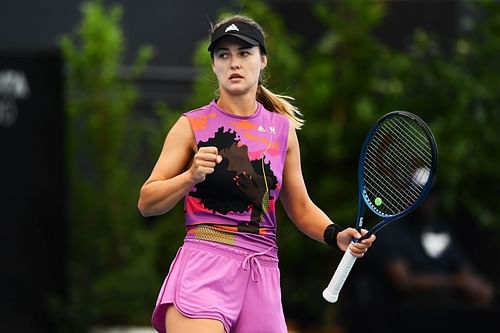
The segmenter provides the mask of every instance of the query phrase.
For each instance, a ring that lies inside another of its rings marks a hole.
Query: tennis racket
[[[356,227],[359,231],[363,225],[366,205],[376,217],[383,219],[373,226],[362,238],[352,240],[358,242],[376,233],[392,222],[406,215],[416,208],[424,199],[428,193],[433,183],[437,168],[437,147],[433,134],[423,120],[411,113],[403,111],[394,111],[383,116],[374,124],[366,137],[359,156],[358,169],[358,183],[359,187],[358,208],[356,222]],[[323,296],[326,301],[333,303],[337,301],[340,291],[350,272],[356,260],[348,249],[344,254],[329,284],[323,292]]]

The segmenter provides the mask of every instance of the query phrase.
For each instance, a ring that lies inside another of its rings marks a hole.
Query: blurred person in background
[[[485,307],[492,305],[495,295],[493,284],[480,274],[465,252],[463,246],[454,231],[453,226],[442,219],[439,215],[439,192],[434,188],[427,198],[418,209],[409,215],[405,219],[392,224],[378,235],[377,246],[371,251],[368,259],[371,269],[376,273],[380,288],[379,302],[397,304],[431,306],[442,306],[471,305]]]

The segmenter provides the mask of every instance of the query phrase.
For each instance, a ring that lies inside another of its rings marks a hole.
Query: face
[[[257,88],[258,83],[261,70],[267,65],[267,57],[261,53],[259,46],[252,46],[244,42],[237,38],[227,37],[220,41],[214,50],[213,57],[213,70],[217,77],[221,93],[228,93],[234,95],[242,95],[248,93],[253,93]]]

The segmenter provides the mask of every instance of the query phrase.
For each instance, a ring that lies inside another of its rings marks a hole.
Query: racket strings
[[[418,168],[424,167],[426,162],[419,159],[414,159],[414,156],[422,156],[422,150],[416,150],[414,145],[409,146],[407,145],[401,145],[402,140],[401,136],[397,133],[389,129],[389,132],[398,138],[388,150],[384,156],[385,158],[384,164],[392,165],[394,166],[391,170],[395,176],[394,180],[397,180],[399,186],[403,186],[407,183],[408,175],[413,175]],[[382,168],[382,163],[378,161],[379,157],[375,158],[370,154],[366,155],[368,163],[375,164],[378,168]],[[420,192],[423,188],[423,185],[416,183],[418,189],[416,189],[412,199],[418,199]],[[368,170],[368,176],[375,176],[375,179],[371,179],[375,181],[378,174],[377,175]],[[412,152],[409,154],[402,155],[401,153],[406,151]],[[374,137],[374,144],[376,144],[379,137]],[[380,132],[388,132],[381,128]],[[414,161],[408,157],[411,155]]]
[[[367,174],[370,179],[371,177],[372,182],[380,182],[380,179],[385,176],[385,179],[390,179],[381,185],[384,185],[378,187],[381,197],[388,198],[398,198],[401,200],[393,200],[389,201],[385,200],[386,205],[392,202],[403,204],[393,207],[397,210],[404,209],[413,204],[419,197],[422,187],[420,186],[416,186],[408,180],[413,172],[409,172],[408,168],[402,168],[400,163],[391,163],[394,168],[391,173],[386,171],[382,174],[368,170]],[[380,163],[377,163],[377,169],[380,169]],[[376,191],[373,191],[373,195],[377,195]],[[385,165],[383,165],[384,169],[387,169]],[[388,160],[384,162],[387,164]]]
[[[376,190],[371,189],[366,187],[366,193],[369,194],[370,201],[373,202],[375,198],[384,198],[383,202],[384,204],[383,208],[381,207],[375,207],[376,210],[383,213],[387,215],[395,215],[411,206],[416,200],[412,200],[408,199],[404,196],[401,196],[398,201],[394,197],[395,190],[381,187]]]
[[[394,188],[394,185],[398,185],[398,187],[404,186],[407,181],[407,174],[418,169],[414,168],[410,169],[406,166],[401,164],[402,163],[392,161],[392,164],[400,168],[395,168],[392,176],[394,176],[393,179],[397,184],[389,184],[392,189],[397,191],[397,188]],[[373,182],[379,180],[380,174],[374,172],[370,168],[366,170],[368,178],[370,176]],[[371,157],[367,156],[367,162],[371,163],[377,166],[377,168],[381,168],[385,165],[377,161],[372,159]],[[418,196],[420,191],[423,187],[422,185],[416,184],[418,188],[414,191],[416,195],[415,200]]]
[[[432,156],[430,152],[429,144],[429,140],[421,140],[426,138],[425,133],[421,132],[414,132],[411,137],[403,134],[400,128],[395,130],[395,128],[386,126],[381,126],[378,131],[376,136],[374,138],[374,143],[379,139],[391,137],[398,139],[393,141],[393,145],[387,148],[392,149],[391,154],[386,154],[386,157],[390,158],[395,155],[394,162],[396,163],[400,163],[400,166],[405,167],[412,165],[411,160],[406,159],[403,164],[399,162],[407,157],[413,157],[415,162],[420,162],[418,166],[422,166],[426,164],[430,166],[432,160]],[[411,131],[415,131],[415,127],[410,124],[407,124],[406,130]],[[403,126],[402,122],[399,126]],[[414,140],[409,140],[410,138]]]
[[[407,160],[406,157],[396,152],[390,152],[397,155],[395,158],[391,157],[383,161],[379,161],[368,154],[367,157],[367,165],[375,165],[378,170],[385,168],[387,171],[386,165],[391,165],[394,167],[389,171],[387,176],[392,177],[393,182],[388,184],[389,188],[394,191],[398,191],[398,188],[405,186],[408,181],[408,176],[414,173],[418,166]],[[412,202],[417,199],[423,186],[420,185],[415,188],[411,187],[408,189],[413,190],[407,193],[411,197],[408,203]],[[366,171],[367,175],[373,182],[380,181],[380,173],[374,172],[373,168],[367,168]],[[400,163],[402,159],[405,163]],[[407,165],[412,164],[410,167]]]
[[[417,122],[409,118],[400,116],[394,116],[381,123],[367,147],[363,163],[364,179],[366,194],[371,203],[376,198],[382,198],[383,205],[373,207],[380,212],[389,215],[395,215],[405,210],[414,204],[420,197],[423,190],[432,165],[432,151],[431,144],[426,134]]]
[[[400,212],[411,206],[415,201],[415,200],[406,199],[404,196],[397,200],[394,199],[394,194],[397,191],[393,188],[381,187],[375,190],[368,187],[366,189],[367,194],[369,194],[370,201],[374,202],[374,198],[384,198],[383,202],[384,204],[384,213],[390,215],[395,215]],[[382,212],[382,209],[377,208],[375,209]],[[373,181],[377,181],[375,176]]]
[[[414,163],[415,158],[406,156],[399,153],[405,149],[414,155],[414,151],[412,152],[410,146],[397,144],[402,142],[398,136],[398,140],[393,142],[390,148],[385,148],[386,152],[384,156],[384,160],[378,159],[373,160],[375,161],[378,170],[383,170],[385,174],[392,182],[388,183],[390,190],[400,192],[402,188],[408,188],[410,191],[406,193],[410,195],[408,202],[409,204],[418,198],[422,186],[412,187],[413,186],[408,187],[408,180],[418,167],[421,167],[422,162]],[[376,179],[380,180],[380,176],[375,173]],[[389,170],[387,166],[392,167]],[[395,133],[391,131],[393,135]]]
[[[386,130],[393,135],[398,138],[398,141],[394,141],[396,145],[400,145],[399,149],[394,152],[399,153],[405,151],[410,151],[414,157],[418,156],[416,162],[420,162],[420,166],[425,164],[430,165],[432,162],[432,154],[430,153],[429,142],[426,138],[425,133],[420,131],[414,131],[421,128],[416,128],[409,123],[407,129],[409,131],[413,131],[413,133],[408,133],[411,135],[414,140],[408,141],[407,137],[403,136],[400,131],[394,131],[393,128],[386,128],[382,127],[381,130],[382,131]],[[403,143],[408,145],[402,146]],[[401,127],[405,124],[400,124]],[[396,118],[395,121],[399,121]]]

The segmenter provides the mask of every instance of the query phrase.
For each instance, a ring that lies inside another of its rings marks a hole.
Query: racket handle
[[[357,258],[350,253],[349,248],[344,254],[333,276],[328,285],[324,290],[322,294],[324,299],[330,303],[334,303],[337,301],[340,291],[344,284]]]

